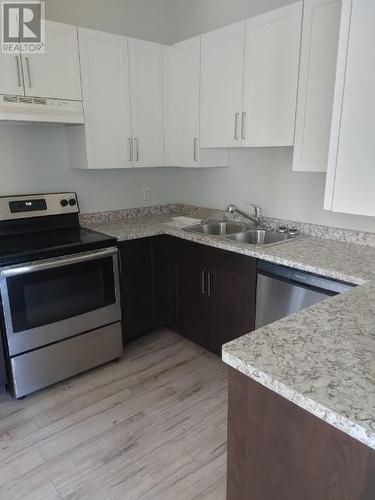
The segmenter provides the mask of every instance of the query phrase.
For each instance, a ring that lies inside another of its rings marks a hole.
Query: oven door
[[[118,249],[111,248],[73,255],[55,259],[49,259],[0,269],[0,288],[8,347],[10,356],[17,355],[115,322],[121,320],[118,262]]]

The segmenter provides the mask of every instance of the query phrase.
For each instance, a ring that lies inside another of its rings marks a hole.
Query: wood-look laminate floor
[[[149,335],[128,347],[121,361],[101,367],[18,401],[6,396],[0,399],[0,500],[16,499],[53,500],[57,499],[182,500],[204,499],[225,500],[226,453],[227,369],[220,359],[170,331],[163,329]]]

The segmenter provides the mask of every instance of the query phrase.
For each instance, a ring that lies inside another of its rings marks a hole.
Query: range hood
[[[73,124],[84,124],[84,119],[83,104],[79,101],[72,101],[66,100],[35,97],[29,97],[13,95],[0,95],[0,121],[35,122]]]

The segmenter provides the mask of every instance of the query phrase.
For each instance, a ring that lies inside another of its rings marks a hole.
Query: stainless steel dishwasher
[[[324,300],[328,297],[343,293],[354,288],[355,285],[341,282],[328,278],[286,267],[262,261],[259,261],[257,268],[257,289],[256,312],[256,329],[288,316]]]

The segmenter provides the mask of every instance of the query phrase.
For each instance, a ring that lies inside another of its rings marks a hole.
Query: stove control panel
[[[52,194],[28,195],[12,196],[0,197],[0,221],[23,219],[34,217],[40,217],[53,215],[74,214],[79,213],[78,199],[76,193],[50,193]]]

